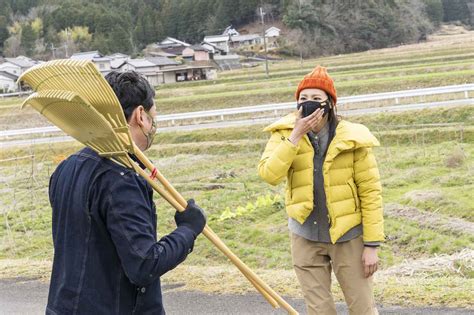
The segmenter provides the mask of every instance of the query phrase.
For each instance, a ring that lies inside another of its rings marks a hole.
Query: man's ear
[[[141,105],[139,105],[133,110],[129,120],[129,125],[136,125],[140,127],[142,127],[144,124],[142,113],[143,110],[144,112],[144,107]]]

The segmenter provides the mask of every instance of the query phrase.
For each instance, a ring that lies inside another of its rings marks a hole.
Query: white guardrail
[[[397,107],[401,110],[426,108],[439,106],[468,105],[474,103],[474,100],[469,98],[469,92],[474,90],[474,84],[464,84],[422,89],[410,90],[351,96],[338,98],[338,107],[340,111],[350,115],[384,111],[397,111]],[[277,114],[279,110],[285,110],[295,108],[296,102],[288,102],[286,103],[267,104],[263,105],[239,107],[213,110],[191,112],[163,115],[158,115],[155,119],[159,122],[170,122],[173,126],[177,120],[183,120],[201,118],[219,117],[223,121],[225,116],[259,112],[272,111]],[[420,103],[370,108],[364,108],[344,111],[344,104],[386,100],[393,99],[397,105],[402,98],[443,94],[448,93],[464,93],[464,99],[429,103]],[[0,131],[0,137],[37,134],[47,134],[60,131],[57,127],[53,126],[43,127]]]
[[[370,94],[342,97],[338,98],[338,107],[340,110],[344,110],[344,104],[395,99],[395,104],[399,104],[400,99],[410,97],[435,95],[439,94],[456,93],[464,92],[464,97],[469,99],[469,91],[474,91],[474,84],[465,84],[461,85],[457,85],[411,90],[404,90],[400,91]],[[224,120],[224,116],[229,115],[260,112],[267,111],[273,111],[276,113],[280,110],[295,108],[296,106],[296,102],[288,102],[286,103],[267,104],[263,105],[240,107],[212,110],[162,115],[156,117],[156,121],[171,121],[172,125],[177,120],[220,116],[221,120]]]
[[[26,91],[22,92],[8,93],[4,93],[0,94],[0,99],[4,99],[4,98],[8,97],[23,96],[28,95],[32,93],[31,91]]]

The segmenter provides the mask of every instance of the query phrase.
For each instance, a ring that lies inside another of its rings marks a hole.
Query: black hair
[[[339,122],[340,118],[341,117],[337,116],[336,109],[334,102],[331,96],[329,95],[328,94],[328,99],[330,103],[331,108],[328,114],[328,119],[329,129],[329,133],[328,146],[327,144],[325,155],[326,155],[329,145],[335,136],[336,129]]]
[[[128,121],[132,113],[137,107],[141,105],[148,111],[152,108],[155,91],[151,86],[147,80],[135,71],[120,72],[116,71],[112,71],[105,76],[105,78],[114,91],[121,105],[127,120]]]

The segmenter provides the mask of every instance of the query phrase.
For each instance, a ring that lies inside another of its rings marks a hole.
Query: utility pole
[[[53,57],[53,60],[57,58],[56,57],[55,52],[57,48],[55,48],[53,43],[51,43],[51,49]]]
[[[66,35],[66,41],[64,47],[65,45],[65,50],[66,56],[64,57],[69,58],[68,51],[68,43],[69,37],[68,28],[65,29]]]
[[[264,46],[265,54],[265,65],[266,77],[269,78],[268,60],[267,53],[266,37],[265,30],[264,14],[263,9],[264,8],[260,7],[260,12],[262,24],[262,30]]]

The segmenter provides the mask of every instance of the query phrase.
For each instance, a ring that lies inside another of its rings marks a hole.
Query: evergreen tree
[[[134,37],[135,41],[139,47],[144,48],[147,43],[151,43],[157,41],[158,39],[159,30],[157,28],[154,16],[152,11],[146,9],[140,9],[137,15],[142,17],[137,20],[136,26],[134,32]],[[141,11],[144,10],[145,12]]]
[[[442,1],[440,0],[424,0],[425,7],[426,13],[428,17],[433,23],[434,25],[439,26],[443,20],[444,11]]]
[[[0,15],[2,16],[9,17],[12,12],[9,0],[0,0]]]
[[[470,12],[467,4],[467,0],[442,0],[442,2],[444,13],[444,22],[456,21],[460,21],[466,24],[470,23],[469,18],[470,20]]]
[[[4,41],[8,39],[9,35],[8,28],[7,30],[8,24],[8,20],[6,16],[0,15],[0,55],[4,54],[3,53]]]
[[[131,40],[130,41],[131,32],[127,28],[117,27],[112,30],[108,39],[108,46],[104,49],[104,53],[110,54],[108,53],[120,52],[128,54],[132,53]]]
[[[23,25],[21,33],[21,46],[25,52],[26,56],[32,56],[34,51],[36,37],[35,33],[33,29],[29,23]]]
[[[220,0],[217,8],[216,15],[218,19],[218,23],[216,27],[224,30],[226,26],[232,25],[236,26],[239,21],[236,12],[240,12],[239,7],[240,0]]]
[[[40,4],[41,0],[10,0],[10,6],[13,11],[17,13],[19,13],[25,15],[30,11],[30,9],[35,7]]]

